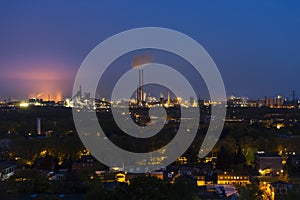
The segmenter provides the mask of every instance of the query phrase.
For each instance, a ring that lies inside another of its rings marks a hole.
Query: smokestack
[[[152,55],[148,54],[143,54],[145,55],[135,55],[132,60],[131,64],[132,68],[136,68],[141,67],[139,66],[146,64],[154,62],[152,61],[154,60]],[[137,93],[137,102],[139,103],[145,101],[144,90],[143,83],[144,85],[144,80],[143,69],[139,69],[139,81]]]
[[[142,74],[140,75],[142,76],[141,79],[141,98],[142,96],[141,100],[143,103],[144,99],[144,88],[143,87],[144,83],[144,79],[143,68],[141,71]]]
[[[139,80],[138,91],[138,103],[140,103],[141,95],[141,71],[139,68],[139,78],[138,82]]]
[[[137,84],[136,97],[136,102],[138,105],[139,99],[139,86]]]
[[[82,96],[82,88],[80,84],[79,91],[79,95],[81,99]]]
[[[37,127],[37,134],[40,135],[41,135],[41,118],[38,117],[36,121],[37,125],[36,123]]]
[[[170,104],[170,90],[168,90],[167,103],[168,107]]]

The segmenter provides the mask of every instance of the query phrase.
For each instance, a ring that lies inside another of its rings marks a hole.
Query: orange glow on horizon
[[[49,66],[50,67],[37,67],[25,68],[11,73],[7,73],[7,74],[6,78],[10,78],[23,80],[36,81],[50,81],[63,80],[68,79],[74,75],[74,73],[62,68],[63,69],[53,69],[53,68]]]
[[[36,94],[33,93],[29,95],[29,98],[43,99],[45,102],[45,100],[54,101],[56,102],[61,101],[63,100],[62,93],[61,91],[56,91],[58,92],[53,91],[49,92],[39,93],[34,93]]]
[[[72,84],[74,80],[76,74],[76,70],[71,66],[71,64],[63,60],[41,59],[29,59],[17,60],[13,61],[7,64],[0,74],[0,78],[4,81],[10,83],[9,89],[13,95],[16,98],[22,99],[27,98],[37,98],[42,99],[45,101],[49,100],[54,101],[61,101],[66,96],[70,95],[72,91]]]

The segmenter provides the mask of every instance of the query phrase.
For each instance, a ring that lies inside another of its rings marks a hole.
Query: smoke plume
[[[132,60],[131,64],[132,68],[134,68],[144,64],[150,63],[154,62],[152,61],[154,60],[152,55],[148,54],[145,54],[141,55],[135,55],[133,59]]]

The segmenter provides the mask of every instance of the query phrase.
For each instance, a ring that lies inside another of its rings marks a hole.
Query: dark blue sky
[[[185,33],[202,44],[217,64],[224,80],[228,95],[247,96],[254,98],[262,98],[266,95],[274,96],[279,93],[291,98],[292,89],[295,89],[300,98],[299,74],[300,70],[300,1],[194,1],[194,3],[181,1],[88,1],[17,1],[7,0],[0,2],[0,99],[6,99],[10,96],[16,98],[26,98],[31,94],[46,93],[55,96],[58,90],[65,96],[71,95],[72,82],[76,72],[84,58],[98,43],[119,32],[136,27],[154,26],[170,28]]]

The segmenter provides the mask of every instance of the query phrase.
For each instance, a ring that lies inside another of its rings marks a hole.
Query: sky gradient
[[[228,95],[245,96],[252,98],[262,98],[279,94],[291,98],[293,88],[300,98],[299,76],[300,70],[300,3],[296,1],[197,1],[193,3],[185,3],[181,1],[147,1],[143,2],[135,1],[87,1],[23,1],[5,0],[0,2],[0,100],[11,98],[24,99],[33,96],[40,96],[47,99],[48,95],[55,100],[62,94],[63,98],[71,95],[73,81],[80,64],[91,50],[102,41],[115,34],[128,29],[140,27],[153,26],[169,28],[182,32],[193,38],[203,46],[215,61],[223,77]]]

